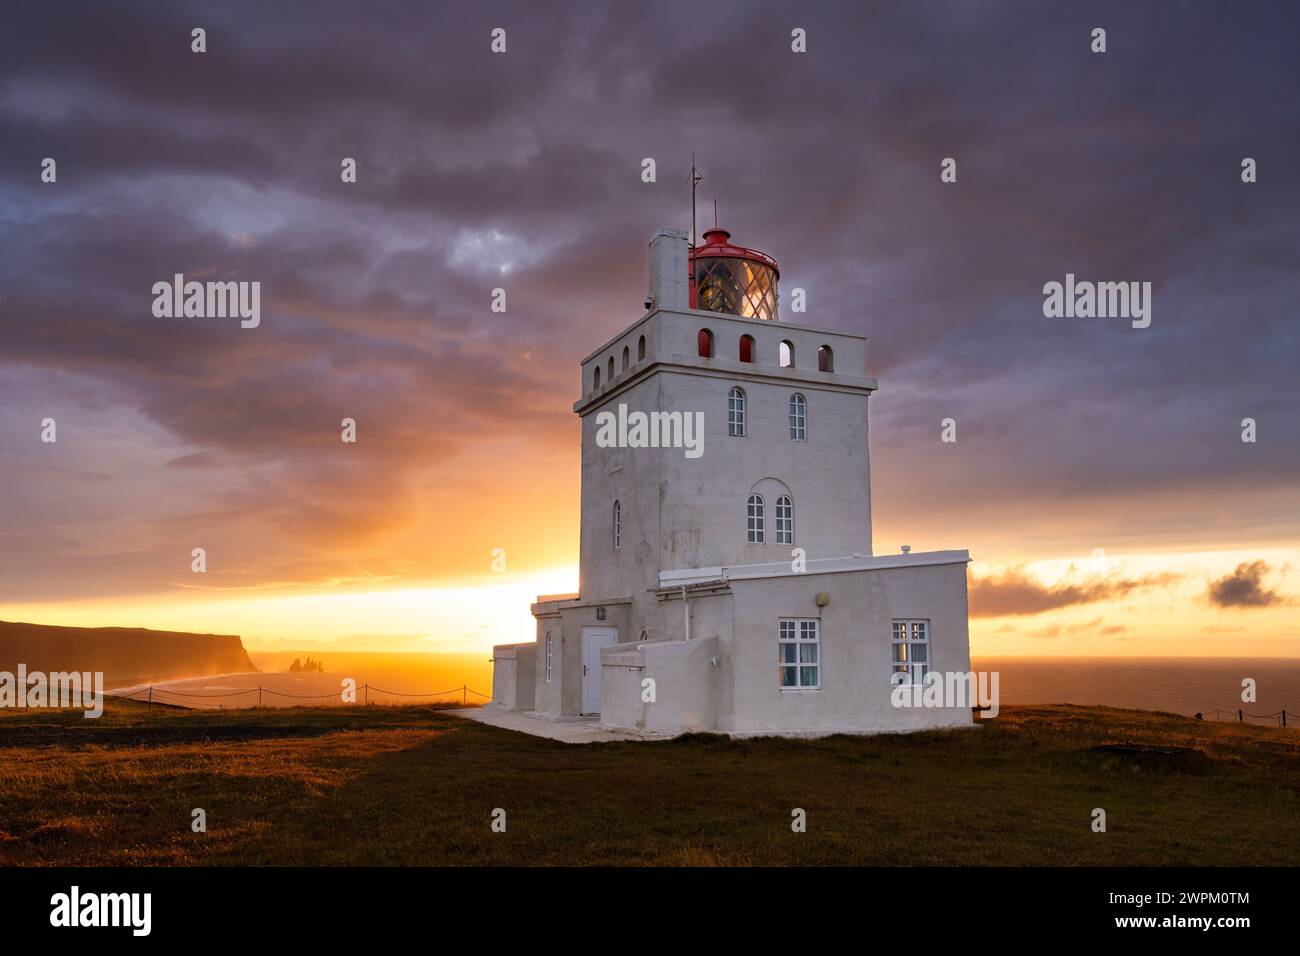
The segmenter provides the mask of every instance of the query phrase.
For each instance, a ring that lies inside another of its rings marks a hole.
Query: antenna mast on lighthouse
[[[691,173],[691,216],[692,220],[691,239],[691,248],[694,248],[696,244],[696,191],[699,183],[703,181],[703,177],[699,175],[695,163],[694,153],[692,153],[691,162],[692,162]]]

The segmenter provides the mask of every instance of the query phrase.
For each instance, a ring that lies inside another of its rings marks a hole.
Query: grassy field
[[[325,865],[834,864],[939,865],[1104,864],[1296,864],[1300,855],[1300,731],[1202,722],[1165,714],[1067,706],[1010,708],[980,730],[796,741],[695,736],[667,742],[567,745],[485,726],[428,706],[194,712],[114,700],[99,721],[75,713],[11,711],[0,712],[0,865]],[[1193,748],[1192,753],[1166,758],[1096,751],[1109,742]],[[495,807],[507,810],[507,832],[492,833],[489,820]],[[807,833],[791,832],[791,809],[807,810]],[[208,833],[191,832],[191,810],[206,810]],[[1107,810],[1107,833],[1089,829],[1094,807]]]

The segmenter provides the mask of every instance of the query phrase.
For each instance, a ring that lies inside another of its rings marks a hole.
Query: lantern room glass
[[[694,260],[697,309],[766,320],[775,320],[777,316],[777,278],[773,269],[761,263],[745,259],[729,257],[699,257]]]

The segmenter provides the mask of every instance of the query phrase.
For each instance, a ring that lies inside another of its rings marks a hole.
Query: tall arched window
[[[793,343],[789,340],[785,340],[780,343],[779,352],[779,363],[781,367],[793,367],[795,363],[795,356]]]
[[[599,365],[596,365],[594,369],[593,378],[593,388],[597,390],[601,387],[601,370]]]
[[[611,356],[608,361],[608,380],[612,382],[612,381],[615,376],[615,362],[613,356]]]
[[[776,539],[778,544],[793,544],[793,510],[792,499],[788,496],[782,495],[776,501]]]
[[[798,441],[806,440],[806,401],[803,395],[799,393],[795,393],[790,396],[788,414],[790,439]]]
[[[616,500],[613,507],[612,534],[612,542],[615,549],[620,548],[621,542],[621,506],[620,501]]]
[[[701,329],[698,334],[698,353],[700,357],[712,358],[714,353],[714,340],[713,333],[707,329]]]
[[[629,368],[630,362],[630,350],[626,345],[622,352],[622,370],[625,371]]]
[[[732,437],[744,437],[746,425],[746,397],[744,391],[738,387],[734,387],[729,390],[728,403],[728,435]]]
[[[638,362],[644,360],[646,355],[646,336],[640,336],[638,341],[637,360]]]
[[[752,363],[756,360],[754,356],[755,350],[755,341],[753,337],[749,335],[741,335],[739,342],[739,361],[743,363]]]
[[[765,519],[763,498],[757,494],[751,494],[748,499],[747,506],[747,542],[760,544],[764,543],[764,529]]]
[[[818,370],[824,372],[833,372],[833,354],[831,348],[825,344],[819,347],[817,354],[818,360]]]

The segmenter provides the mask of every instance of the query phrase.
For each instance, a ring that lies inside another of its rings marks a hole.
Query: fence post
[[[1238,710],[1239,722],[1242,722],[1244,718],[1243,717],[1243,711],[1240,709]]]
[[[368,705],[368,683],[363,685],[364,693],[364,702],[367,707]]]
[[[148,690],[148,705],[151,706],[152,704],[152,693],[153,689],[151,685]]]
[[[462,692],[463,702],[463,706],[467,706],[467,685],[463,685]]]
[[[258,707],[261,708],[262,704],[262,687],[263,686],[259,685],[258,690]]]
[[[1283,728],[1287,727],[1287,716],[1286,711],[1284,708],[1281,713],[1282,723]]]

